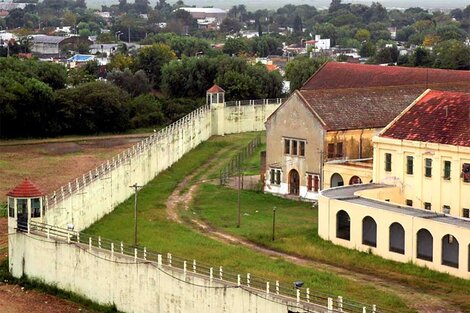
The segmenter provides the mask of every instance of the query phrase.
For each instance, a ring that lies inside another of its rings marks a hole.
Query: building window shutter
[[[300,141],[299,144],[299,155],[301,156],[305,156],[305,143],[304,141]]]
[[[275,170],[273,169],[271,169],[270,174],[270,183],[273,184],[275,183]]]
[[[391,172],[392,168],[392,157],[391,153],[385,153],[385,171],[390,172]]]
[[[307,176],[307,190],[310,191],[312,190],[312,176],[313,175],[309,174]]]
[[[276,184],[279,185],[281,184],[281,172],[282,171],[278,170],[276,172]]]
[[[334,156],[334,145],[333,143],[329,143],[328,146],[328,158],[333,158]]]
[[[284,142],[284,153],[286,154],[290,154],[290,141],[289,139],[285,139]]]
[[[407,174],[412,175],[413,173],[413,169],[414,165],[413,163],[414,159],[413,161],[413,156],[407,156]]]
[[[426,158],[425,161],[425,177],[432,177],[432,159],[428,158]]]
[[[446,180],[450,180],[451,176],[451,162],[449,161],[444,161],[444,174],[443,178]]]
[[[313,190],[316,192],[318,192],[319,188],[319,176],[315,175],[313,178],[314,185]]]
[[[341,142],[339,143],[337,143],[337,148],[336,146],[337,150],[336,153],[336,157],[343,157],[343,143]]]

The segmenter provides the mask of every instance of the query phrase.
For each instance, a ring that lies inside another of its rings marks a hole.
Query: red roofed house
[[[265,192],[296,195],[308,199],[317,199],[319,190],[339,186],[372,181],[372,162],[373,150],[372,137],[377,134],[429,87],[442,90],[470,92],[470,72],[463,71],[402,67],[389,67],[344,63],[328,62],[309,78],[300,90],[295,91],[266,121],[267,141],[266,172]]]
[[[29,219],[40,221],[43,214],[43,202],[45,194],[41,189],[28,179],[24,179],[19,185],[11,190],[7,193],[8,199],[8,216],[9,220],[8,225],[16,225],[20,229],[24,229],[27,227],[27,223]]]
[[[427,90],[392,121],[373,139],[374,151],[373,177],[374,183],[336,188],[323,191],[319,197],[318,224],[319,236],[336,244],[381,256],[385,258],[401,262],[408,262],[470,280],[470,98],[470,93]]]
[[[400,185],[402,192],[398,201],[413,207],[460,217],[470,218],[470,93],[451,92],[428,90],[407,108],[385,128],[374,141],[374,182]]]

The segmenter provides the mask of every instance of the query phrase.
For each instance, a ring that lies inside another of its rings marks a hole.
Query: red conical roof
[[[216,84],[215,84],[206,92],[209,93],[216,93],[225,92],[221,87]]]
[[[20,197],[25,197],[27,198],[32,197],[36,197],[45,195],[45,193],[32,182],[28,179],[26,178],[16,187],[10,190],[7,194],[8,196],[13,197],[19,198]]]

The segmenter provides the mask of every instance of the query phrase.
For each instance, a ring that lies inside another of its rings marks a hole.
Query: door
[[[300,187],[299,173],[294,169],[290,171],[289,176],[289,194],[294,195],[299,195],[299,185]]]

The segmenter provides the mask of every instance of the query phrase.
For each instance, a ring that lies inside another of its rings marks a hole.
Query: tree
[[[144,47],[140,49],[137,55],[134,60],[134,65],[135,70],[142,70],[146,73],[154,87],[155,88],[159,88],[161,81],[161,75],[162,67],[177,57],[173,50],[167,45],[159,43],[157,43],[148,47]]]
[[[290,91],[292,92],[296,90],[301,88],[304,83],[325,63],[329,60],[325,58],[310,58],[303,56],[299,56],[301,57],[297,57],[288,63],[286,67],[286,78],[290,83]]]
[[[470,69],[470,49],[463,43],[454,39],[450,40],[444,41],[435,46],[434,52],[435,59],[434,63],[434,67],[438,68],[449,69],[467,70]]]
[[[133,59],[129,56],[126,54],[120,53],[116,53],[116,54],[112,56],[110,61],[107,66],[108,71],[111,71],[115,69],[123,71],[124,69],[129,68],[132,66]]]
[[[301,17],[298,15],[297,14],[294,20],[293,27],[293,31],[295,34],[299,34],[303,32],[303,26]]]
[[[328,12],[331,13],[335,12],[343,8],[345,5],[341,3],[343,1],[339,0],[332,0],[330,4]]]
[[[355,39],[362,43],[362,42],[370,40],[371,35],[369,31],[367,29],[363,29],[361,28],[357,30],[354,37]]]
[[[363,57],[373,57],[376,53],[376,45],[369,41],[364,43],[363,43],[360,50],[360,56]]]
[[[153,95],[149,94],[144,94],[146,95],[141,95],[131,100],[129,104],[130,106],[130,128],[139,128],[156,126],[161,125],[166,121],[162,108],[162,105]]]
[[[230,38],[226,40],[226,41],[223,48],[223,52],[229,55],[238,55],[242,52],[248,52],[250,49],[246,40],[247,39],[241,38]]]
[[[229,17],[226,17],[222,22],[220,25],[220,31],[226,34],[230,34],[237,33],[241,30],[242,25],[241,24],[237,19]]]
[[[123,71],[117,70],[117,69],[108,74],[107,80],[129,93],[133,97],[139,96],[139,95],[150,92],[151,86],[149,81],[144,71],[140,70],[133,74],[128,68]]]
[[[399,55],[398,48],[395,46],[391,47],[386,47],[379,50],[375,57],[375,63],[382,64],[388,64],[397,62]]]
[[[260,92],[260,87],[256,80],[256,78],[251,76],[244,73],[240,73],[235,71],[228,71],[222,75],[217,77],[216,83],[220,86],[226,91],[225,95],[227,99],[237,100],[244,99],[257,99]]]
[[[412,66],[419,67],[432,67],[432,66],[434,62],[433,58],[429,50],[425,48],[421,47],[417,47],[419,48],[416,48],[412,55],[410,56],[409,61]]]

